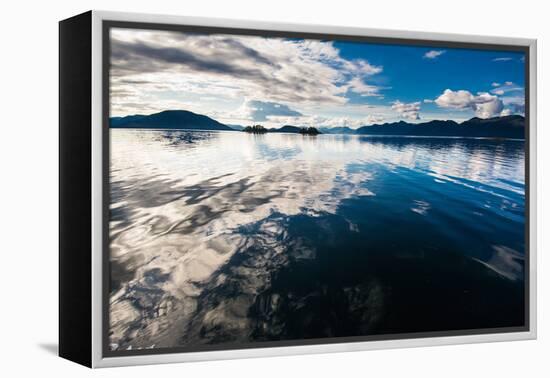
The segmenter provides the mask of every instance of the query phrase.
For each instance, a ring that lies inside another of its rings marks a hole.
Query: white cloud
[[[348,85],[350,90],[362,96],[372,96],[381,97],[380,90],[381,88],[377,86],[367,84],[359,77],[355,77],[350,80]]]
[[[488,118],[496,116],[500,114],[503,110],[503,104],[501,100],[496,96],[483,92],[485,93],[478,93],[478,95],[474,97],[474,103],[473,107],[477,116],[481,118]]]
[[[473,101],[474,96],[470,92],[465,90],[453,91],[449,89],[446,89],[443,94],[438,97],[435,101],[437,105],[444,108],[461,109],[466,109],[470,107]]]
[[[524,88],[520,86],[515,85],[514,83],[510,81],[505,81],[504,84],[497,86],[493,89],[492,88],[491,93],[501,96],[502,96],[511,92],[523,92]]]
[[[426,52],[423,57],[427,59],[434,59],[440,56],[446,52],[445,50],[433,50]]]
[[[411,120],[419,120],[420,118],[419,114],[421,102],[404,103],[398,100],[394,102],[393,101],[391,109],[399,113],[401,117]]]
[[[520,86],[511,81],[506,81],[502,84],[500,84],[493,89],[492,89],[490,93],[500,96],[500,100],[501,100],[505,108],[501,113],[501,115],[519,114],[523,115],[525,112],[525,88],[522,86]]]
[[[372,75],[377,74],[382,72],[382,66],[375,66],[371,65],[368,61],[361,59],[351,61],[339,58],[335,58],[343,67],[345,69],[352,73],[356,74],[365,75]],[[318,42],[321,43],[329,43],[327,42]],[[331,43],[328,44],[332,45]]]
[[[381,123],[386,119],[382,116],[378,115],[369,115],[366,120],[366,123],[369,124],[377,124]]]
[[[495,62],[499,62],[510,61],[514,58],[508,57],[501,57],[497,58],[494,58],[493,61]]]
[[[426,103],[432,103],[435,101],[431,99],[424,99],[423,102]]]
[[[253,121],[257,122],[261,122],[266,121],[271,117],[300,117],[303,115],[301,113],[295,110],[284,104],[277,103],[252,100],[245,103],[246,112],[247,112],[246,116]]]
[[[384,122],[385,118],[380,115],[370,115],[361,118],[341,117],[326,119],[314,119],[311,123],[312,126],[323,127],[348,127],[354,129],[367,125],[378,124]]]
[[[504,107],[503,102],[496,96],[486,92],[479,92],[476,96],[466,90],[462,90],[454,91],[447,88],[435,101],[437,105],[443,108],[447,108],[459,110],[465,110],[470,109],[474,111],[476,116],[482,118],[490,118],[498,115],[503,111]]]
[[[363,96],[379,96],[379,88],[366,82],[367,78],[382,72],[383,67],[373,65],[363,59],[346,59],[340,56],[340,51],[330,42],[314,40],[294,40],[248,36],[188,34],[168,31],[153,31],[115,28],[111,30],[112,44],[111,68],[112,110],[113,115],[140,113],[149,113],[176,101],[183,106],[200,96],[214,96],[228,103],[233,100],[233,110],[247,100],[292,104],[300,107],[315,105],[342,105],[347,103],[346,93],[349,89]],[[201,103],[197,110],[209,114],[208,109],[200,109]]]
[[[508,116],[513,114],[512,110],[508,108],[505,109],[504,108],[500,114],[500,116]]]
[[[494,82],[490,85],[493,87],[499,87],[501,84],[497,82]]]
[[[514,113],[524,115],[525,113],[525,96],[523,95],[521,96],[511,96],[503,97],[502,99],[503,103],[506,108],[511,110]]]

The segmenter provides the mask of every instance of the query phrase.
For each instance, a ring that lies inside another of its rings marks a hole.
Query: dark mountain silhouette
[[[322,127],[318,130],[322,132],[322,133],[329,134],[355,134],[356,130],[350,128],[345,126],[342,127]]]
[[[148,116],[144,115],[129,115],[131,116],[121,117],[111,117],[110,120],[110,126],[113,127],[117,127],[120,125],[126,124],[137,121]]]
[[[318,128],[313,127],[304,127],[300,129],[299,133],[305,135],[317,135],[322,133],[317,129]]]
[[[285,125],[277,129],[269,129],[269,132],[274,132],[293,133],[300,133],[301,128],[296,126],[289,125]]]
[[[511,138],[525,139],[525,120],[523,116],[516,115],[482,119],[476,117],[461,123],[449,120],[445,121],[432,121],[414,124],[401,121],[392,123],[378,124],[370,126],[364,126],[356,130],[356,134],[367,135],[398,135],[421,136],[451,136],[474,137]]]
[[[162,112],[149,115],[135,115],[124,117],[114,117],[110,119],[110,126],[113,128],[133,128],[156,129],[186,129],[209,130],[233,130],[233,129],[209,117],[188,111],[180,110],[168,110]]]

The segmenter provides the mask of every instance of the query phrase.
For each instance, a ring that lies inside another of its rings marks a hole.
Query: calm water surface
[[[145,130],[111,130],[111,180],[110,233],[111,238],[110,343],[111,350],[236,344],[263,341],[521,326],[524,320],[524,141],[427,138],[278,134],[254,135],[237,132],[201,132]]]

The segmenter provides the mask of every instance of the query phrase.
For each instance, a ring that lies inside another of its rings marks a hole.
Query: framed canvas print
[[[91,367],[111,366],[524,339],[536,338],[535,237],[536,201],[536,41],[524,39],[253,22],[92,11],[60,22],[60,356]]]

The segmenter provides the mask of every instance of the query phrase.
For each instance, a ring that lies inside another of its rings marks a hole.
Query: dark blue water
[[[508,140],[341,136],[321,135],[316,137],[288,134],[253,135],[237,133],[111,130],[111,279],[111,349],[214,345],[268,341],[475,329],[522,326],[524,322],[524,259],[525,249],[524,142]]]

